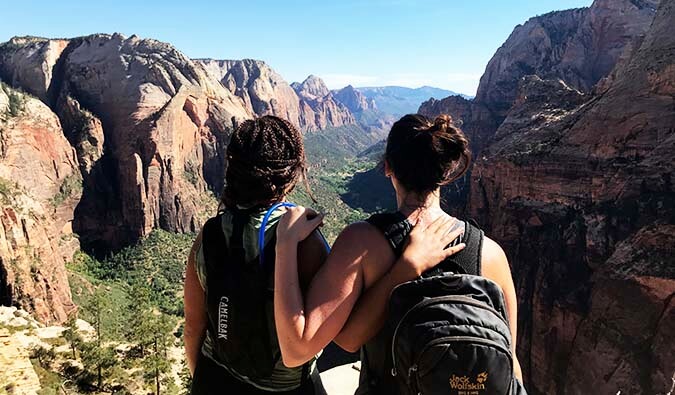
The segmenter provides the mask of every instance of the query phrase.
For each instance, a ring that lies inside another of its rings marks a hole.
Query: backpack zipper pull
[[[417,375],[416,374],[418,370],[418,366],[417,364],[413,364],[409,369],[408,374],[408,381],[409,383],[412,387],[414,391],[417,395],[422,395],[421,391],[418,391]]]

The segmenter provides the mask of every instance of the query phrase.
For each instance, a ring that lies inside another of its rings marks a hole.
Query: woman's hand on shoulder
[[[301,206],[287,208],[285,213],[280,220],[277,226],[277,240],[282,243],[297,243],[309,237],[315,229],[323,223],[323,215],[310,208],[306,208]]]
[[[406,278],[410,280],[420,276],[421,274],[437,265],[448,257],[464,249],[465,244],[461,243],[455,246],[448,247],[449,244],[463,233],[463,227],[451,232],[457,221],[455,218],[447,216],[441,216],[428,225],[420,221],[415,225],[409,236],[409,241],[402,254],[402,258],[396,266],[395,269],[403,271]]]

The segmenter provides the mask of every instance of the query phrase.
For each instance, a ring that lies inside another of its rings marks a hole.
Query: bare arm
[[[184,340],[187,364],[191,374],[194,374],[194,372],[206,331],[207,323],[207,315],[205,294],[198,279],[195,266],[197,250],[201,244],[201,232],[194,243],[188,257],[184,290],[184,311],[185,319]]]
[[[312,281],[305,298],[301,294],[297,266],[297,239],[286,237],[282,233],[278,233],[275,273],[275,293],[274,302],[276,327],[283,360],[286,366],[299,366],[307,361],[329,343],[342,327],[361,291],[363,279],[360,263],[365,253],[353,245],[358,239],[358,229],[348,228],[337,239],[331,253]],[[281,222],[277,231],[283,230]],[[300,215],[305,215],[304,211],[300,211]],[[320,223],[319,219],[314,226]]]
[[[394,288],[398,285],[414,279],[449,256],[461,251],[466,245],[462,243],[447,249],[443,248],[462,233],[464,229],[460,229],[448,234],[445,229],[453,226],[454,221],[446,219],[434,223],[426,228],[422,225],[415,227],[410,235],[409,243],[396,263],[384,274],[375,274],[379,279],[371,285],[366,283],[367,289],[357,302],[347,322],[334,340],[340,347],[353,353],[379,332],[387,318],[389,297]],[[417,267],[417,271],[411,272],[409,267]],[[385,248],[391,248],[387,244]]]
[[[503,249],[495,242],[485,236],[483,247],[482,256],[482,275],[496,282],[502,289],[505,299],[512,341],[512,350],[514,362],[514,372],[517,378],[522,382],[522,372],[516,354],[517,324],[517,301],[515,289],[508,261]]]
[[[275,288],[275,319],[283,361],[288,366],[299,366],[308,360],[335,338],[345,323],[364,286],[364,261],[376,261],[369,248],[371,240],[369,236],[370,224],[358,223],[349,226],[340,234],[325,264],[313,279],[306,297],[303,299],[298,286],[297,271],[297,241],[320,223],[323,218],[319,217],[312,220],[306,220],[307,213],[302,208],[293,208],[285,215],[278,228],[277,259],[275,274],[275,284],[284,284]],[[432,255],[427,252],[429,245],[422,246],[415,243],[416,248],[412,248],[412,244],[407,256],[413,262],[427,262]],[[395,279],[414,278],[426,269],[422,266],[401,265],[401,269],[397,269]],[[449,239],[439,249],[443,257],[435,260],[430,266],[439,262],[452,252],[442,249],[453,239]],[[374,304],[385,306],[388,296],[381,301],[374,301]],[[444,237],[435,235],[436,242],[443,243]],[[431,224],[438,227],[439,233],[442,222]],[[447,232],[447,226],[442,230]]]

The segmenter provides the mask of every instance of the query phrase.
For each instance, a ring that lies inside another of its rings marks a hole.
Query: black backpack
[[[390,367],[390,378],[386,379],[389,383],[373,391],[377,393],[424,394],[484,395],[501,394],[525,394],[525,390],[514,376],[511,338],[503,294],[500,287],[492,281],[480,276],[480,254],[482,247],[483,233],[475,224],[466,222],[464,235],[453,243],[465,242],[467,246],[463,251],[451,257],[418,279],[400,285],[391,293],[388,318],[384,329],[390,342],[391,350],[387,352],[391,362],[380,366]],[[367,221],[382,230],[398,257],[411,226],[400,213],[375,215]]]
[[[202,236],[202,243],[206,267],[208,328],[212,338],[215,356],[229,368],[250,379],[266,378],[271,375],[281,356],[276,333],[273,310],[274,270],[276,235],[265,245],[264,240],[264,230],[269,214],[280,205],[275,205],[268,212],[263,222],[259,236],[259,251],[262,253],[251,261],[246,261],[243,244],[244,227],[249,220],[251,211],[243,210],[229,210],[232,214],[232,234],[228,241],[222,231],[222,213],[208,220],[204,226]],[[309,362],[303,366],[302,380],[306,379],[309,369]]]

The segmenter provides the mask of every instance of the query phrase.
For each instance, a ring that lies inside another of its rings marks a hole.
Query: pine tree
[[[148,286],[140,282],[135,282],[131,287],[129,293],[129,303],[127,309],[129,316],[126,336],[129,340],[140,348],[141,359],[145,356],[145,349],[151,342],[153,334],[149,318],[152,314],[151,297],[151,291]]]
[[[190,372],[185,359],[182,360],[181,369],[178,374],[181,381],[181,395],[185,395],[190,394],[191,390],[192,382],[192,376]]]
[[[160,395],[161,391],[161,383],[166,377],[171,368],[171,360],[168,356],[168,349],[171,345],[173,340],[171,332],[172,332],[173,324],[165,314],[159,313],[151,313],[147,319],[148,325],[151,329],[152,336],[151,336],[147,354],[143,361],[143,365],[145,373],[146,382],[155,384],[155,395]]]
[[[108,372],[118,362],[114,351],[111,347],[103,345],[102,319],[109,310],[108,301],[102,289],[97,289],[92,296],[86,305],[87,309],[92,314],[92,324],[95,330],[95,336],[93,340],[83,344],[82,351],[82,361],[85,368],[89,371],[94,371],[97,378],[97,387],[102,390],[104,374]]]
[[[75,314],[72,314],[69,318],[66,324],[66,329],[62,332],[62,336],[70,345],[72,351],[72,355],[73,359],[77,358],[76,352],[77,348],[81,347],[83,340],[82,336],[79,333],[77,326],[77,319]]]

